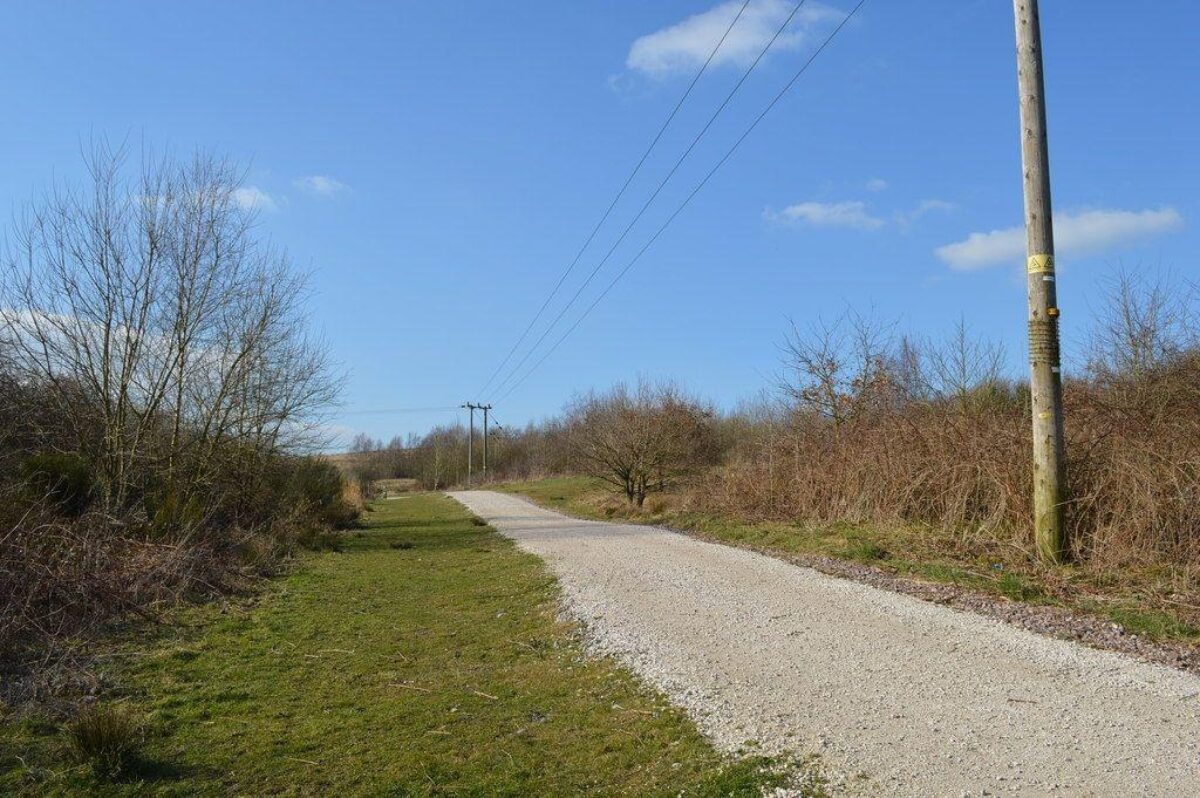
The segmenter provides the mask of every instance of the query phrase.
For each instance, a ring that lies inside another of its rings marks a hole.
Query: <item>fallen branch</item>
[[[395,683],[394,686],[400,687],[406,689],[414,690],[426,693],[431,693],[432,691],[430,689],[414,685],[411,685],[403,683]]]
[[[292,757],[283,757],[284,759],[297,762],[314,766],[320,766],[321,763],[314,761]]]

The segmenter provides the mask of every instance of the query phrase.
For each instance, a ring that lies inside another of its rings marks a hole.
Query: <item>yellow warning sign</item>
[[[1028,274],[1052,274],[1055,270],[1054,256],[1046,254],[1037,254],[1029,257],[1027,262]]]

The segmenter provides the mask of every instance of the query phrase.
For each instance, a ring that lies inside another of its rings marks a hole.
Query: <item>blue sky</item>
[[[245,200],[259,204],[262,228],[313,275],[314,320],[349,373],[335,429],[389,437],[455,418],[445,413],[365,414],[368,410],[455,405],[474,398],[584,240],[738,6],[709,0],[440,2],[5,3],[0,28],[1,208],[15,208],[52,181],[80,175],[79,145],[91,135],[129,138],[186,153],[195,147],[225,153],[248,163]],[[672,226],[553,356],[495,410],[502,423],[517,424],[555,412],[575,391],[635,377],[673,377],[726,406],[770,384],[787,320],[837,315],[848,303],[934,336],[964,318],[975,331],[1006,343],[1015,373],[1022,371],[1024,340],[1020,173],[1011,3],[1001,0],[871,0]],[[1059,220],[1060,301],[1068,354],[1079,349],[1103,279],[1117,268],[1165,268],[1196,277],[1200,120],[1194,76],[1200,73],[1200,7],[1183,0],[1162,0],[1131,12],[1128,2],[1043,3],[1054,198]],[[585,302],[629,259],[851,6],[849,0],[810,1],[585,294]],[[790,7],[790,0],[755,0],[567,284],[567,297],[610,245]]]

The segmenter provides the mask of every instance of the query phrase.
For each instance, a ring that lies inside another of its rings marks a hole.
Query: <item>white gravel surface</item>
[[[717,745],[731,751],[752,740],[769,752],[819,753],[823,767],[844,789],[871,794],[930,796],[1027,795],[1200,796],[1200,678],[1164,667],[1038,635],[992,620],[820,573],[751,552],[705,542],[657,528],[576,520],[503,493],[472,491],[451,494],[523,548],[543,558],[562,583],[567,613],[583,623],[597,649],[617,656],[688,711]]]

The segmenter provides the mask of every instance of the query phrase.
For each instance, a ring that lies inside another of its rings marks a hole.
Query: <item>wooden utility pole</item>
[[[1066,480],[1059,336],[1059,310],[1057,306],[1052,215],[1040,24],[1037,0],[1014,0],[1024,181],[1024,199],[1027,240],[1027,282],[1032,409],[1035,545],[1041,559],[1060,564],[1069,552],[1064,516]]]
[[[468,460],[467,479],[467,487],[470,488],[472,483],[473,457],[474,435],[474,410],[478,408],[478,405],[468,402],[461,406],[469,410]]]
[[[490,404],[480,406],[483,411],[483,479],[486,484],[487,479],[488,469],[489,437],[488,432],[488,414],[492,407]]]

